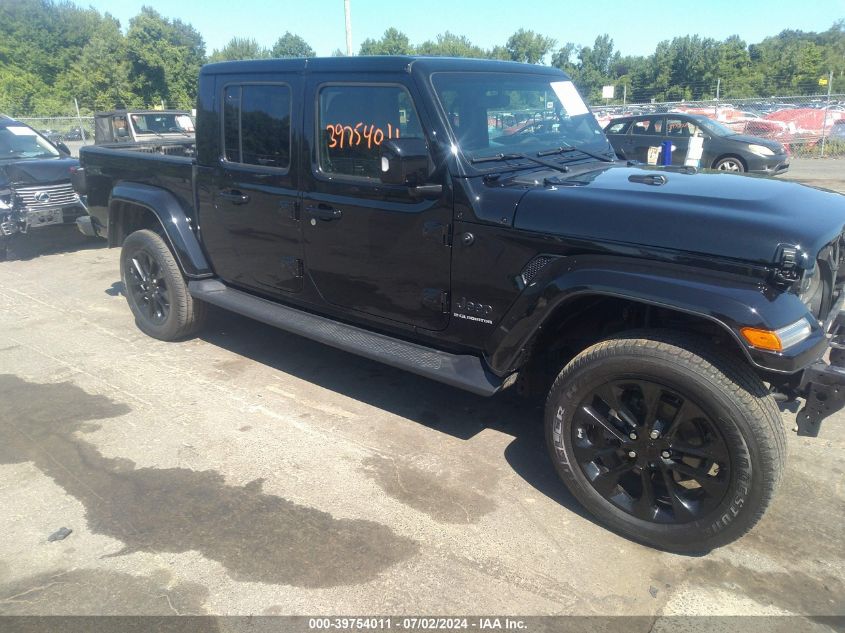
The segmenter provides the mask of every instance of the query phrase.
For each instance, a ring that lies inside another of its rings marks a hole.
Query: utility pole
[[[352,41],[351,18],[350,0],[344,0],[345,19],[346,39],[346,52],[347,56],[353,56],[352,47]]]
[[[718,120],[718,111],[720,95],[720,89],[721,79],[717,77],[717,82],[715,102],[714,109],[714,118]]]
[[[86,137],[82,119],[79,107],[77,98],[74,98],[75,107],[76,109],[77,117],[79,124],[81,139],[84,145],[86,142]]]
[[[625,107],[627,102],[627,84],[623,84],[623,107]]]
[[[824,110],[823,126],[822,131],[821,156],[823,158],[825,154],[826,136],[827,122],[829,113],[832,85],[833,75],[833,71],[831,70],[828,77],[828,85],[826,106]]]

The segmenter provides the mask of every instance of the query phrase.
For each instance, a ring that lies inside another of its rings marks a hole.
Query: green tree
[[[301,37],[286,31],[285,34],[278,39],[271,49],[270,56],[276,58],[297,58],[312,57],[316,56],[314,49]]]
[[[424,42],[416,48],[416,53],[420,55],[473,58],[482,58],[487,56],[483,49],[473,44],[467,37],[447,32],[438,34],[435,39]]]
[[[720,96],[733,97],[746,97],[753,96],[755,92],[754,85],[757,81],[752,66],[751,57],[747,45],[738,35],[734,35],[719,44],[717,58],[716,76],[721,82]]]
[[[819,86],[818,81],[822,76],[827,74],[822,66],[823,57],[821,48],[814,43],[809,41],[802,43],[799,47],[795,74],[793,78],[793,86],[796,91],[810,93],[817,91]]]
[[[110,109],[120,106],[132,105],[135,100],[130,81],[130,66],[126,56],[126,43],[117,20],[108,15],[91,36],[90,40],[83,49],[78,59],[74,61],[63,76],[58,87],[62,92],[77,98],[81,109],[87,112]]]
[[[224,47],[218,50],[216,48],[209,57],[209,62],[232,61],[254,59],[261,59],[270,57],[269,51],[259,45],[255,39],[249,38],[245,38],[233,37]]]
[[[127,37],[127,54],[134,80],[134,89],[146,105],[156,104],[162,101],[172,107],[187,107],[195,101],[198,72],[205,60],[205,44],[199,33],[191,26],[178,20],[168,20],[151,8],[143,7],[140,14],[131,19]]]
[[[504,46],[497,45],[492,48],[485,53],[485,57],[490,59],[508,61],[512,60],[510,51]]]
[[[0,93],[6,101],[0,102],[0,106],[7,112],[46,116],[71,113],[73,106],[73,92],[69,92],[65,77],[68,70],[81,56],[90,39],[110,17],[104,17],[94,9],[83,9],[68,2],[56,4],[49,0],[4,0],[0,5]]]
[[[392,27],[386,30],[380,39],[376,40],[369,38],[362,42],[359,53],[361,55],[409,55],[414,53],[414,49],[411,45],[408,36]]]
[[[510,59],[514,61],[535,64],[541,63],[547,54],[552,50],[556,43],[553,38],[547,37],[530,30],[520,29],[510,36],[505,46],[510,56]]]

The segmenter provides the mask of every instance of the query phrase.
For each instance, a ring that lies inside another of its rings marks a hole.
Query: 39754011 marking
[[[352,631],[367,630],[392,630],[393,621],[391,618],[379,617],[326,617],[322,618],[308,618],[308,630],[348,630]]]

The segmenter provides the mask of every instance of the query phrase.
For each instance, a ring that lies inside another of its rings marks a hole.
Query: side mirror
[[[385,140],[381,145],[381,169],[380,178],[383,183],[413,187],[424,185],[429,175],[429,151],[425,140],[413,138],[403,139]]]
[[[61,141],[57,141],[55,144],[59,151],[69,156],[71,155],[71,151],[65,143]]]
[[[116,128],[116,137],[119,138],[127,138],[129,135],[128,130],[125,128]]]

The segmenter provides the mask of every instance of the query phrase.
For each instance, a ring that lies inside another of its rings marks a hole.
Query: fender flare
[[[117,184],[113,189],[109,201],[109,245],[117,245],[117,216],[120,212],[120,203],[127,203],[145,208],[151,212],[158,220],[168,241],[172,251],[184,274],[191,278],[202,278],[212,276],[213,271],[193,230],[187,213],[176,197],[162,188],[138,183],[125,182]]]
[[[742,327],[776,330],[809,315],[807,309],[796,295],[770,289],[763,281],[734,274],[685,266],[671,262],[634,260],[618,256],[590,255],[561,257],[548,265],[522,292],[498,323],[485,348],[485,355],[492,370],[500,376],[515,371],[526,348],[540,330],[550,322],[569,301],[589,295],[613,297],[672,310],[705,319],[719,326],[736,344],[752,364],[760,370],[786,374],[795,373],[813,362],[824,353],[827,343],[822,326],[811,318],[811,336],[783,352],[770,352],[750,347],[738,333]]]

